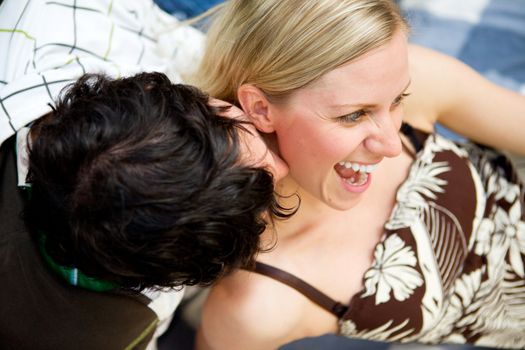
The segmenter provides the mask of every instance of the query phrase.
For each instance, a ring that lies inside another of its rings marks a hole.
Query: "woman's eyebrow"
[[[345,109],[354,108],[363,109],[367,109],[372,108],[376,106],[375,104],[363,103],[353,103],[351,104],[338,104],[330,105],[327,107],[334,110]],[[410,78],[408,82],[405,86],[401,91],[396,97],[398,97],[404,93],[408,89],[411,84],[411,80]]]
[[[411,79],[411,77],[405,87],[399,95],[400,95],[406,91],[410,86],[412,81]]]

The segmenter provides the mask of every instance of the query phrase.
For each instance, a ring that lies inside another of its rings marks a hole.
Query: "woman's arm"
[[[439,122],[448,128],[477,142],[497,148],[525,154],[525,97],[492,83],[463,63],[453,58],[422,47],[412,46],[410,53],[414,94],[418,104],[429,106],[433,109],[427,113],[433,118],[432,122]]]

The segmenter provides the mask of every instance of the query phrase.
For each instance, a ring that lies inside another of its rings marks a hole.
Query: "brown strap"
[[[416,152],[418,152],[422,150],[424,143],[426,139],[429,135],[417,129],[416,129],[407,123],[403,121],[401,128],[401,132],[407,137],[408,137],[413,147],[415,148]]]
[[[309,284],[295,276],[287,272],[272,266],[260,262],[256,262],[254,272],[270,277],[287,285],[301,293],[313,302],[329,312],[340,318],[347,312],[348,307],[339,302],[336,301]]]

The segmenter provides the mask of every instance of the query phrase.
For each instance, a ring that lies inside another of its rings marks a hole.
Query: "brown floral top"
[[[509,348],[525,348],[525,231],[524,190],[507,159],[496,152],[470,144],[458,145],[447,139],[435,134],[428,135],[417,132],[423,146],[416,155],[407,180],[398,188],[396,205],[385,227],[386,231],[382,241],[376,248],[373,265],[364,275],[364,290],[352,298],[349,308],[340,320],[340,334],[369,339],[389,341],[414,341],[430,343],[452,342]]]
[[[340,312],[340,334],[369,340],[434,343],[454,342],[506,348],[525,348],[525,198],[524,189],[508,160],[497,152],[471,144],[457,144],[437,134],[424,134],[410,128],[413,144],[420,145],[407,179],[398,189],[397,202],[385,227],[385,234],[375,250],[373,264],[364,276],[364,289],[353,297],[347,308]],[[324,307],[320,299],[302,287],[296,287],[311,299]],[[275,278],[273,274],[257,271]],[[288,276],[282,280],[294,279]]]

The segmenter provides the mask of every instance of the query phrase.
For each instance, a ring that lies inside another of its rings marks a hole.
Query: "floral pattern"
[[[365,292],[362,297],[375,295],[375,305],[389,301],[391,292],[396,300],[402,301],[407,299],[413,292],[415,288],[422,285],[423,281],[420,273],[414,267],[417,261],[414,253],[410,246],[406,246],[399,236],[395,235],[390,236],[382,243],[377,246],[375,253],[375,260],[373,266],[369,269],[365,275]]]
[[[431,343],[454,342],[506,348],[525,348],[525,196],[523,187],[510,164],[497,152],[471,144],[460,145],[434,134],[425,134],[415,131],[424,142],[424,147],[417,154],[407,179],[398,190],[396,204],[386,225],[383,241],[376,246],[373,265],[364,275],[364,290],[352,299],[349,310],[340,322],[340,333],[348,336],[385,341],[420,342]],[[457,200],[459,194],[463,201]]]

